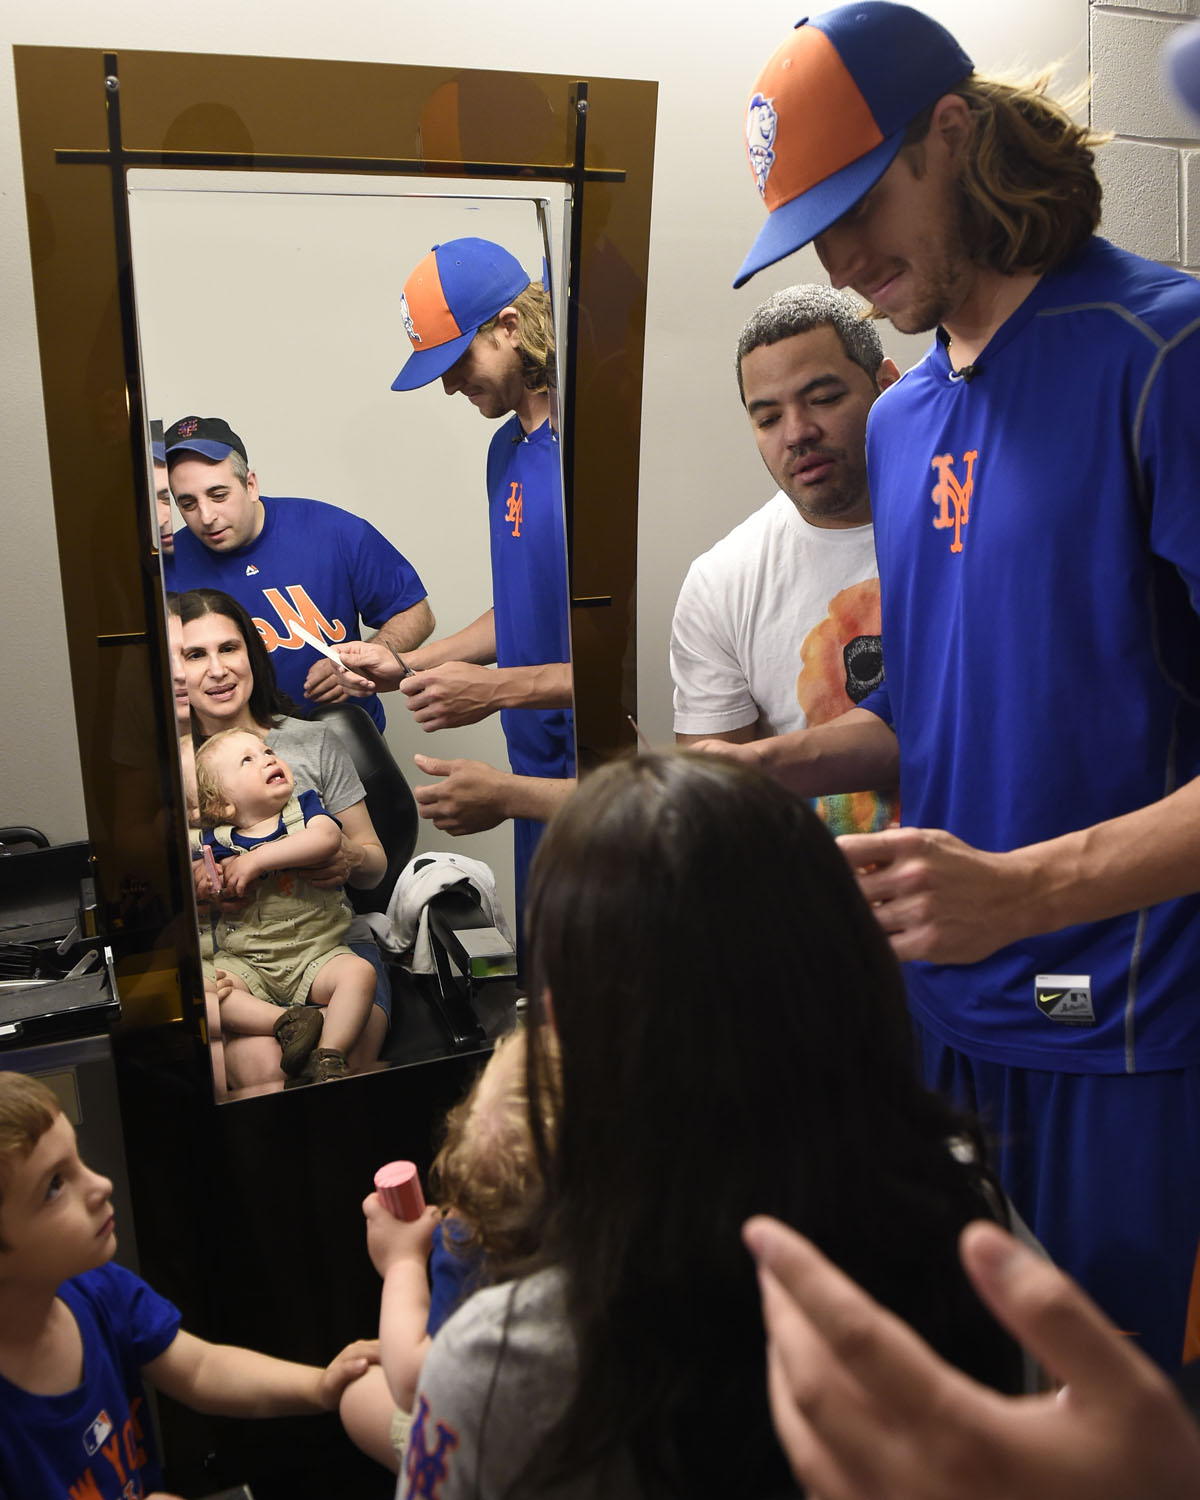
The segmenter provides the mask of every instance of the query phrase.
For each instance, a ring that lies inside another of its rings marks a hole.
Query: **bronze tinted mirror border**
[[[575,217],[571,284],[577,327],[564,376],[574,404],[574,448],[566,483],[574,498],[573,640],[579,741],[584,762],[627,745],[636,692],[634,595],[644,315],[657,85],[591,77],[582,96],[573,77],[364,63],[121,51],[17,46],[14,53],[47,433],[88,830],[96,854],[98,894],[117,947],[126,1022],[136,1025],[181,1019],[200,992],[187,849],[172,726],[165,721],[170,694],[159,566],[153,548],[138,372],[127,368],[121,313],[121,259],[110,173],[84,163],[109,158],[114,94],[120,97],[120,144],[126,164],[347,171],[413,169],[434,178],[491,166],[508,176],[579,181],[574,161],[577,135],[586,124],[586,206]],[[119,748],[139,738],[154,749],[142,765],[124,765]]]

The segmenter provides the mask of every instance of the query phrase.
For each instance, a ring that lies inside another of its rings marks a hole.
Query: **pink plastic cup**
[[[382,1203],[394,1217],[408,1221],[416,1220],[423,1213],[426,1206],[416,1166],[410,1161],[394,1161],[380,1168],[375,1175],[374,1182],[375,1189]]]

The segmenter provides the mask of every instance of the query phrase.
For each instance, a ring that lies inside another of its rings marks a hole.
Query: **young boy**
[[[10,1500],[116,1500],[147,1495],[161,1486],[160,1468],[142,1391],[143,1374],[161,1392],[201,1412],[248,1417],[318,1412],[336,1407],[343,1390],[377,1358],[377,1346],[362,1341],[346,1347],[325,1370],[284,1361],[238,1347],[214,1345],[181,1330],[179,1311],[133,1274],[110,1262],[116,1247],[110,1181],[89,1169],[78,1156],[74,1130],[51,1090],[26,1075],[0,1071],[0,1495]]]
[[[236,1033],[274,1036],[280,1041],[283,1072],[317,1082],[348,1074],[347,1053],[360,1036],[371,1009],[376,983],[374,968],[342,943],[352,915],[340,891],[321,890],[303,879],[300,870],[327,862],[341,846],[340,825],[323,807],[315,791],[296,794],[291,771],[258,736],[241,728],[215,733],[196,753],[197,788],[204,843],[221,862],[222,889],[249,900],[239,911],[222,913],[215,935],[221,966],[235,982],[232,992],[220,1003],[222,1026]]]

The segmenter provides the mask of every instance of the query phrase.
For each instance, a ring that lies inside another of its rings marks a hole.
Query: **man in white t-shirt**
[[[852,709],[882,677],[879,596],[865,459],[867,413],[877,396],[899,376],[894,362],[884,357],[878,334],[850,298],[827,287],[800,285],[781,290],[756,310],[740,333],[737,355],[739,388],[762,459],[780,489],[770,500],[691,565],[676,603],[671,640],[676,742],[685,745],[701,738],[746,742],[826,722]],[[885,827],[894,811],[891,797],[860,793],[821,800],[819,809],[836,834]]]

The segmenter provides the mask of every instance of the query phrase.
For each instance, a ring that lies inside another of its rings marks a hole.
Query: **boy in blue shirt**
[[[143,1375],[161,1392],[203,1413],[245,1417],[313,1413],[335,1408],[343,1390],[378,1358],[373,1342],[348,1345],[324,1370],[273,1358],[240,1347],[210,1344],[182,1330],[178,1310],[132,1273],[110,1262],[117,1246],[110,1182],[80,1160],[73,1128],[50,1089],[23,1074],[0,1071],[0,1498],[10,1500],[137,1500],[161,1489],[160,1463],[145,1406]]]

